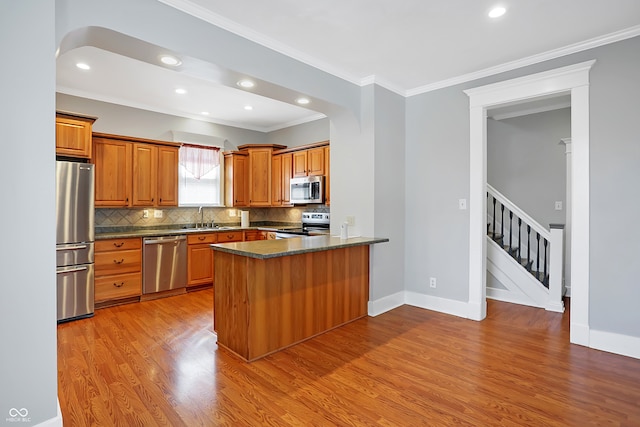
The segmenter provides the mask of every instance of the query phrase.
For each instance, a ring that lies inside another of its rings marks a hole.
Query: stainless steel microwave
[[[309,176],[307,177],[302,177],[292,178],[290,181],[290,200],[292,204],[299,204],[324,203],[324,176]]]

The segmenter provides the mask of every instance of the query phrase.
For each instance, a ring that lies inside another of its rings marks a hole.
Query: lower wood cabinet
[[[213,251],[210,247],[210,244],[217,243],[217,233],[202,233],[187,236],[187,261],[188,265],[187,272],[187,287],[191,287],[210,284],[213,284]]]
[[[265,231],[257,230],[248,230],[244,232],[244,240],[247,241],[267,240],[267,234],[269,234]]]
[[[97,307],[118,303],[120,299],[140,297],[142,289],[142,245],[141,238],[127,238],[123,239],[108,239],[95,241],[95,302]]]

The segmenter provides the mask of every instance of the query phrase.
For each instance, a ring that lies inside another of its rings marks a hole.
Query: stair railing
[[[551,224],[551,232],[542,226],[493,187],[487,183],[487,196],[488,218],[490,222],[487,229],[487,234],[495,241],[513,258],[549,290],[549,309],[556,311],[565,311],[562,299],[564,292],[562,281],[563,273],[563,250],[564,246],[563,237],[564,232],[563,225]],[[505,212],[508,219],[508,245],[505,241]],[[523,225],[526,225],[526,242],[522,242]],[[517,242],[514,241],[514,222],[518,224],[516,226]],[[497,223],[500,223],[500,233],[496,234]],[[526,248],[526,257],[523,253]],[[536,259],[532,259],[532,253]]]

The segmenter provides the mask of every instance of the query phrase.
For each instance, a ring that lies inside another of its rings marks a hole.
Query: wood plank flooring
[[[253,363],[246,363],[217,347],[212,332],[212,293],[210,289],[173,297],[97,310],[95,317],[58,325],[59,398],[65,426],[241,426],[416,426],[420,425],[519,426],[640,426],[640,361],[568,344],[569,315],[488,300],[488,318],[481,323],[408,306],[404,306],[374,318],[364,318]]]

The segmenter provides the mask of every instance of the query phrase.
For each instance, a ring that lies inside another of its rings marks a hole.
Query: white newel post
[[[564,224],[550,224],[551,239],[550,244],[549,283],[549,300],[547,304],[546,310],[558,312],[564,312],[564,305],[563,298],[564,294],[563,283],[563,271],[564,239]]]

